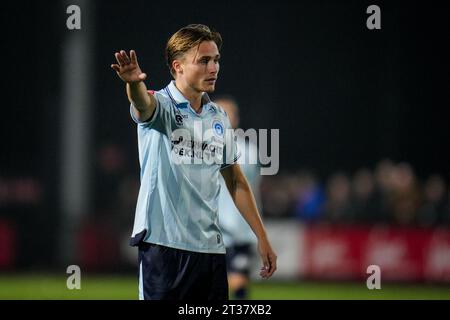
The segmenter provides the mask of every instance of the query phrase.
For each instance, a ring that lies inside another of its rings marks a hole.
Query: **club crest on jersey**
[[[219,137],[223,137],[224,135],[224,128],[222,122],[219,120],[214,120],[212,124],[213,131],[215,135]]]
[[[175,117],[175,122],[177,126],[182,126],[183,124],[183,118],[181,114],[176,114]]]

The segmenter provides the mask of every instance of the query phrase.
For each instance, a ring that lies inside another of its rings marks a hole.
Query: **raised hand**
[[[118,63],[119,64],[111,64],[111,68],[115,70],[120,78],[127,83],[134,83],[142,81],[146,79],[146,74],[142,72],[137,61],[137,57],[135,51],[133,50],[130,51],[130,56],[123,50],[115,53],[115,57]]]

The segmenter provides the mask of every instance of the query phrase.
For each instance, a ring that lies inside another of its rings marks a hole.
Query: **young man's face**
[[[183,80],[193,89],[198,92],[205,92],[212,93],[215,89],[215,83],[217,79],[219,70],[219,63],[220,55],[216,43],[213,41],[204,41],[198,46],[193,47],[186,53],[180,61],[182,71],[177,74],[178,77],[183,77]]]

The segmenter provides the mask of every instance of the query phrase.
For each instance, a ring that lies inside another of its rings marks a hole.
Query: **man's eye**
[[[206,59],[202,60],[201,61],[202,64],[207,64],[208,62],[208,60]]]

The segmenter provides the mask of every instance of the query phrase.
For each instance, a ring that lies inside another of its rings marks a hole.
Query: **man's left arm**
[[[277,257],[270,244],[268,237],[257,208],[254,196],[249,184],[240,167],[239,164],[236,163],[223,169],[221,172],[231,196],[237,208],[254,232],[258,240],[258,248],[263,265],[260,274],[263,278],[269,278],[275,271],[277,267]]]

